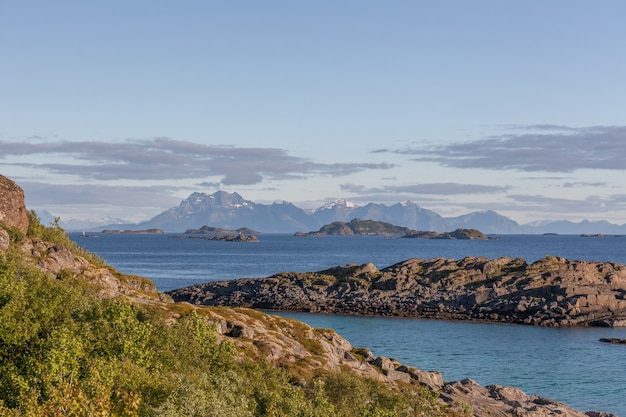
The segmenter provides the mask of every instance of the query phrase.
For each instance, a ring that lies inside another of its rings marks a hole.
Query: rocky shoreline
[[[524,259],[506,257],[490,260],[484,257],[469,257],[458,260],[438,258],[428,260],[410,259],[380,270],[372,264],[338,266],[323,271],[307,273],[280,273],[266,278],[230,280],[200,284],[168,292],[175,301],[186,301],[197,305],[244,307],[279,310],[374,316],[388,316],[511,323],[559,327],[576,326],[626,326],[626,266],[616,263],[569,260],[564,258],[548,256],[529,265]]]

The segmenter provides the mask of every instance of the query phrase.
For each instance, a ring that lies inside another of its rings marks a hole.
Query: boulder
[[[29,223],[24,198],[24,193],[22,189],[10,179],[0,175],[0,224],[8,228],[14,227],[23,233],[27,232]]]

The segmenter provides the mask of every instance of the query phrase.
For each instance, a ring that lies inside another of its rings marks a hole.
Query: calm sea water
[[[626,417],[626,347],[604,344],[597,340],[602,337],[626,338],[626,329],[556,329],[509,325],[406,319],[372,318],[291,313],[285,314],[318,327],[333,328],[356,346],[368,347],[377,355],[393,357],[404,363],[423,369],[442,371],[445,380],[471,378],[484,385],[495,384],[516,386],[528,393],[556,399],[581,410],[603,410]],[[258,243],[240,243],[209,241],[197,239],[172,239],[170,235],[110,235],[96,234],[97,238],[84,238],[77,233],[70,236],[81,246],[97,254],[124,273],[141,275],[152,279],[161,292],[206,281],[250,277],[262,277],[284,271],[317,271],[337,265],[371,262],[380,268],[414,257],[425,259],[440,257],[459,259],[466,256],[521,257],[531,262],[548,255],[579,259],[626,263],[626,237],[585,238],[577,236],[503,235],[499,240],[468,241],[406,239],[387,239],[379,237],[341,237],[307,238],[276,234],[260,235]]]

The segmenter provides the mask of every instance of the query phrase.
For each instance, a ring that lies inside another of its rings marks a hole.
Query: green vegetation
[[[0,255],[0,416],[25,416],[208,416],[258,416],[341,417],[435,416],[444,414],[435,395],[425,388],[409,386],[404,389],[394,388],[349,372],[330,372],[315,369],[307,380],[296,379],[288,368],[280,368],[258,359],[254,360],[238,354],[233,345],[218,338],[214,324],[203,314],[205,310],[171,304],[166,307],[181,316],[173,322],[163,320],[163,305],[152,304],[136,305],[124,299],[100,299],[95,289],[70,273],[62,273],[53,278],[26,262],[14,249]],[[51,241],[80,252],[58,225],[43,227],[36,218],[32,218],[28,236]],[[319,346],[312,344],[310,349],[319,350]],[[294,323],[295,332],[303,331]]]

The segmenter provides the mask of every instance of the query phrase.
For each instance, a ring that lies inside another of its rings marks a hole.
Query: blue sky
[[[193,192],[235,191],[256,202],[289,201],[308,209],[341,197],[362,204],[372,201],[388,204],[408,200],[448,217],[491,208],[521,223],[545,219],[626,221],[626,56],[624,52],[626,1],[323,1],[309,2],[287,1],[0,1],[0,173],[17,181],[25,190],[29,208],[44,209],[63,217],[116,216],[131,220],[147,219],[176,204]]]

